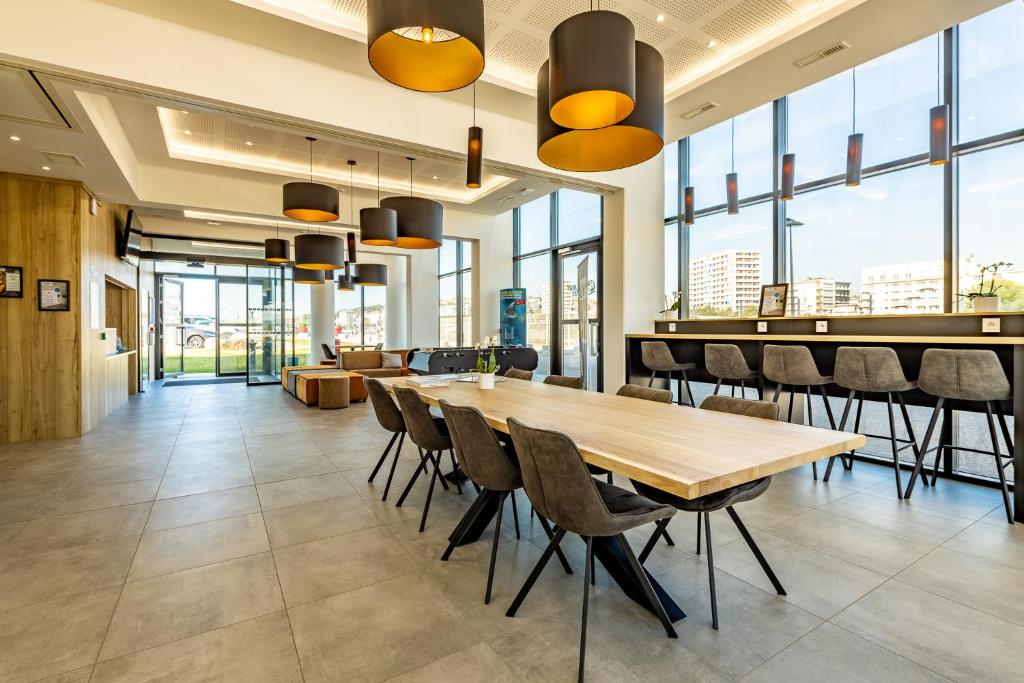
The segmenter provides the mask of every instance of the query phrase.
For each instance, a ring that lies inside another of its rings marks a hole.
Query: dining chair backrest
[[[662,403],[671,404],[673,397],[671,390],[644,387],[632,384],[625,384],[617,391],[617,395],[630,398],[634,398]]]
[[[544,384],[560,386],[575,389],[583,389],[583,377],[574,377],[559,375],[549,375],[544,378],[543,382]]]
[[[819,371],[809,348],[801,345],[779,345],[765,344],[763,351],[763,375],[767,380],[781,384],[801,386],[819,384],[823,378]]]
[[[834,367],[834,379],[837,385],[846,389],[867,392],[876,392],[881,393],[906,391],[914,387],[906,378],[896,351],[890,347],[854,347],[842,346],[837,349]]]
[[[365,386],[377,419],[381,427],[393,433],[404,432],[406,428],[402,413],[380,380],[372,378],[365,378]]]
[[[754,417],[771,420],[778,420],[780,413],[780,405],[773,402],[730,397],[722,395],[713,395],[707,397],[700,405],[700,409]]]
[[[449,438],[441,432],[428,407],[421,399],[417,391],[409,388],[395,386],[394,390],[397,401],[402,413],[409,436],[417,446],[428,451],[439,451],[451,448],[451,443]]]
[[[337,360],[337,354],[331,349],[329,345],[325,343],[320,343],[326,360]]]
[[[949,399],[983,401],[997,401],[1010,399],[1011,389],[1004,370],[995,352],[989,349],[928,349],[923,353],[918,382],[919,387],[928,394]]]
[[[380,343],[375,344],[374,349],[376,351],[381,351],[383,347],[383,342],[378,342]]]
[[[441,399],[440,407],[448,427],[454,449],[461,467],[470,479],[483,488],[494,491],[507,491],[516,489],[522,486],[522,479],[518,470],[514,465],[481,412],[473,406],[457,406]]]
[[[647,368],[653,371],[670,371],[676,368],[677,362],[667,344],[663,341],[645,341],[641,343],[641,356],[643,365]]]
[[[712,377],[724,379],[744,379],[750,376],[752,372],[739,347],[734,344],[705,344],[704,349],[706,370]]]
[[[519,369],[513,367],[508,369],[505,374],[505,377],[527,381],[531,381],[533,377],[533,372]]]

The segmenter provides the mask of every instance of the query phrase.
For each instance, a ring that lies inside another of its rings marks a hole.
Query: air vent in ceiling
[[[514,201],[534,192],[533,188],[525,187],[515,191],[511,194],[505,196],[500,199],[499,202],[510,202]]]
[[[852,47],[845,41],[841,41],[837,43],[817,52],[800,59],[792,63],[799,68],[803,68]]]
[[[708,101],[689,111],[681,115],[681,119],[690,120],[700,115],[720,106],[717,102]]]
[[[84,165],[77,156],[70,154],[51,152],[43,152],[44,156],[54,165],[74,167],[81,167]]]

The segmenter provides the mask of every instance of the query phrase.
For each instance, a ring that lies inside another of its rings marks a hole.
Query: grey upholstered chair
[[[807,423],[813,426],[811,387],[818,387],[824,403],[829,425],[834,430],[836,426],[825,386],[834,382],[833,377],[821,375],[808,347],[800,345],[776,345],[766,344],[763,349],[762,372],[766,380],[776,383],[776,388],[772,401],[777,403],[783,390],[788,386],[790,398],[787,421],[792,422],[793,408],[796,398],[797,387],[804,387],[807,399]],[[812,462],[813,479],[818,479],[817,462]]]
[[[673,373],[679,372],[680,376],[677,380],[679,384],[677,403],[693,406],[693,398],[686,370],[692,370],[696,368],[696,364],[691,362],[680,362],[675,359],[667,343],[662,341],[646,341],[641,343],[641,357],[644,366],[652,372],[648,386],[653,388],[653,382],[659,372],[664,372],[670,389]],[[682,390],[683,383],[686,387],[687,400],[683,401]]]
[[[594,539],[613,538],[625,556],[634,575],[657,614],[668,636],[678,637],[642,566],[634,555],[624,534],[628,530],[669,518],[676,513],[672,506],[657,503],[627,490],[595,480],[589,474],[575,443],[567,436],[559,432],[529,427],[513,418],[508,418],[508,425],[519,459],[526,493],[539,514],[554,523],[558,529],[506,613],[508,617],[513,617],[567,531],[580,535],[586,543],[585,571],[579,666],[579,680],[583,679],[585,662],[588,600],[594,553]]]
[[[452,441],[444,421],[438,422],[431,414],[429,409],[414,389],[395,386],[394,391],[398,403],[401,408],[409,436],[419,451],[420,463],[411,477],[395,507],[401,507],[418,477],[430,465],[433,469],[419,528],[422,533],[424,529],[435,483],[439,477],[443,488],[448,489],[444,476],[440,471],[440,453],[446,450],[450,452],[454,468],[454,457]]]
[[[1010,524],[1014,523],[1013,512],[1008,491],[1005,469],[1013,463],[1014,446],[1005,419],[1002,403],[1011,399],[1011,387],[998,357],[993,350],[949,349],[928,349],[923,354],[918,384],[921,390],[938,399],[919,450],[917,461],[905,497],[910,497],[918,476],[923,476],[922,468],[938,419],[947,400],[984,403],[993,451],[988,451],[942,444],[940,436],[932,469],[932,486],[936,484],[941,453],[945,448],[992,455],[995,459],[995,467],[1000,482],[1005,511]],[[1005,456],[1001,451],[995,424],[997,420],[1008,450]],[[1018,481],[1022,473],[1017,472]]]
[[[513,367],[507,370],[504,376],[510,378],[528,381],[532,381],[533,375],[533,371],[522,370]]]
[[[625,384],[617,391],[616,395],[630,398],[634,398],[668,404],[672,403],[673,396],[671,390],[658,389],[640,386],[632,384]]]
[[[521,537],[516,502],[516,491],[524,486],[515,453],[510,445],[502,445],[480,411],[470,406],[456,406],[442,400],[440,404],[460,465],[470,480],[482,488],[478,499],[466,513],[450,537],[450,543],[440,559],[447,561],[456,547],[473,526],[482,509],[491,507],[491,499],[497,498],[497,509],[484,604],[490,603],[505,498],[511,498],[516,537]],[[539,517],[539,522],[550,540],[553,536],[553,532],[545,517]],[[559,549],[559,557],[568,574],[573,572]]]
[[[907,380],[895,350],[887,347],[844,347],[837,348],[834,370],[834,381],[840,387],[850,391],[839,426],[839,430],[845,430],[853,402],[859,396],[853,431],[873,438],[889,440],[891,444],[898,498],[903,499],[899,452],[907,448],[912,448],[916,459],[918,447],[904,399],[902,393],[916,389],[916,383]],[[869,434],[860,431],[862,408],[865,394],[884,394],[886,398],[890,430],[888,435]],[[904,439],[896,436],[893,403],[894,394],[897,398],[909,439]],[[847,457],[839,456],[847,469],[852,469],[854,450]],[[829,481],[836,456],[831,456],[823,481]]]
[[[750,368],[739,347],[734,344],[706,344],[704,348],[706,371],[717,380],[714,392],[717,396],[724,379],[731,382],[731,395],[734,396],[737,383],[741,390],[741,397],[745,397],[746,381],[754,382],[753,386],[761,398],[760,388],[756,381],[759,376],[758,372]]]
[[[321,343],[322,351],[323,351],[325,360],[332,361],[337,361],[337,355],[334,351],[329,345],[325,343]]]
[[[398,443],[381,500],[386,500],[389,492],[406,433],[405,421],[399,409],[380,380],[372,378],[365,378],[365,385],[378,422],[383,429],[392,433],[390,441],[375,466],[367,481],[371,484],[384,463],[397,438]]]
[[[713,552],[710,521],[710,513],[724,508],[734,523],[778,594],[787,595],[783,587],[735,510],[734,505],[757,498],[767,490],[771,482],[771,476],[759,479],[691,500],[684,499],[639,482],[633,482],[639,493],[655,501],[671,505],[679,510],[697,512],[697,553],[701,553],[701,522],[703,522],[707,553],[713,628],[718,629],[718,615],[715,584]],[[775,420],[779,418],[779,407],[777,403],[713,395],[702,401],[701,409],[711,410],[764,419]],[[667,533],[667,520],[662,520],[640,554],[639,559],[641,563],[645,561],[656,544],[659,537]]]
[[[582,390],[584,387],[582,377],[574,377],[559,375],[549,375],[544,378],[543,384],[554,385],[574,389],[578,389]]]

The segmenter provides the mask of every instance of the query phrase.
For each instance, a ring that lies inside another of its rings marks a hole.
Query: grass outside
[[[202,348],[184,348],[184,374],[213,374],[217,372],[216,363],[216,349],[212,343]],[[222,348],[221,353],[221,374],[245,373],[247,365],[247,355],[244,348]],[[310,345],[308,339],[295,339],[295,352],[300,364],[304,363],[309,354]],[[169,374],[182,372],[180,356],[175,355],[165,358],[164,369],[165,374]]]

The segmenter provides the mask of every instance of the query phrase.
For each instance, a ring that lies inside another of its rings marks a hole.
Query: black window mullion
[[[684,206],[683,197],[684,188],[690,185],[690,158],[689,137],[679,141],[678,155],[678,171],[679,182],[677,188],[677,200],[679,209],[676,222],[677,242],[677,282],[680,299],[680,308],[678,314],[681,319],[689,318],[690,314],[689,305],[689,259],[690,226],[685,225],[683,219]]]

